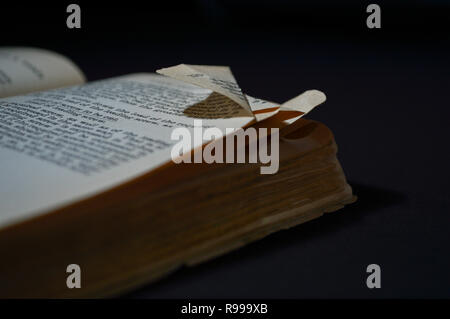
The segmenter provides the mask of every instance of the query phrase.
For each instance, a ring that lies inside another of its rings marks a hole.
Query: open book
[[[185,264],[194,264],[225,252],[277,230],[301,223],[337,209],[355,199],[336,158],[336,146],[331,132],[322,124],[300,118],[325,100],[325,94],[312,89],[280,105],[245,95],[228,67],[215,66],[181,65],[158,70],[159,74],[149,73],[133,74],[84,84],[85,76],[70,60],[53,52],[30,48],[1,48],[0,53],[0,242],[0,297],[57,297],[113,295],[153,280]],[[67,266],[77,264],[82,271],[81,288],[69,286]],[[173,136],[180,128],[193,139],[182,145]],[[244,129],[257,129],[256,138],[246,137]],[[245,142],[242,148],[226,141],[239,140],[241,136]],[[259,149],[261,158],[255,162],[253,155]],[[208,129],[215,134],[204,134]]]

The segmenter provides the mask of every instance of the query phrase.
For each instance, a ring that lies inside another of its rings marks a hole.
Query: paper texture
[[[202,118],[203,128],[216,127],[220,129],[244,127],[253,121],[253,116],[244,110],[236,103],[227,99],[225,104],[220,97],[215,104],[204,105],[214,91],[155,74],[134,74],[126,76],[88,83],[84,85],[0,99],[0,227],[101,192],[147,172],[171,160],[171,148],[177,141],[170,139],[174,128],[186,127],[194,137],[194,122],[206,107],[210,116]],[[193,140],[192,149],[201,146],[204,142],[200,140]]]
[[[280,112],[289,112],[289,119],[285,120],[287,124],[291,123],[295,121],[312,110],[312,109],[326,100],[325,94],[317,90],[309,90],[294,98],[280,105],[251,97],[245,95],[237,83],[229,67],[223,66],[206,66],[181,64],[171,67],[157,70],[157,73],[192,84],[209,89],[232,100],[241,106],[244,110],[253,115],[256,122],[262,121]],[[253,103],[248,103],[250,98]]]
[[[287,124],[297,119],[325,100],[324,94],[316,90],[309,91],[281,105],[244,95],[228,67],[181,66],[160,70],[167,77],[155,74],[136,74],[65,88],[0,99],[0,227],[5,226],[88,197],[104,191],[148,172],[171,160],[171,149],[177,141],[172,139],[171,135],[175,128],[184,127],[194,136],[194,120],[202,119],[203,128],[214,127],[225,133],[226,128],[241,128],[282,113]],[[206,141],[194,139],[190,149],[200,148]]]
[[[292,116],[285,120],[284,121],[285,123],[290,124],[294,122],[300,118],[304,115],[308,113],[317,106],[325,102],[326,98],[325,94],[323,92],[316,90],[308,90],[296,97],[282,104],[279,109],[279,112],[284,112],[288,113],[292,112]]]
[[[0,98],[22,94],[72,85],[77,85],[85,82],[85,77],[78,67],[65,57],[50,51],[35,48],[15,47],[2,47],[0,50]]]
[[[176,66],[157,70],[157,73],[161,74],[189,83],[206,88],[225,96],[236,102],[238,104],[250,114],[252,114],[250,106],[242,91],[238,85],[229,67],[223,66],[206,66],[181,64]]]

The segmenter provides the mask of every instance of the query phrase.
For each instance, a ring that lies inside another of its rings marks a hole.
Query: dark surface
[[[449,106],[449,55],[448,8],[443,1],[415,1],[408,5],[395,0],[389,5],[377,1],[382,8],[382,30],[368,30],[365,26],[365,4],[354,1],[338,6],[331,1],[307,2],[256,2],[188,1],[180,5],[173,3],[145,6],[133,2],[125,6],[90,6],[82,3],[82,30],[65,30],[65,3],[44,10],[36,5],[27,10],[19,5],[2,9],[11,13],[0,23],[3,45],[34,45],[55,50],[72,58],[91,80],[135,72],[152,72],[158,68],[180,63],[230,65],[245,93],[281,103],[307,89],[315,88],[325,91],[329,100],[307,116],[328,125],[334,132],[339,149],[338,156],[359,201],[341,210],[300,226],[274,234],[260,241],[194,268],[184,268],[167,278],[134,292],[126,297],[173,298],[243,297],[264,298],[357,298],[450,297],[450,185],[448,140]],[[370,290],[365,285],[367,264],[378,263],[382,270],[382,289]]]

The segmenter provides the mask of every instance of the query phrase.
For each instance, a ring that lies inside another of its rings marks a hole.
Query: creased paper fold
[[[209,89],[230,99],[241,106],[245,110],[254,117],[255,121],[259,122],[271,117],[280,112],[286,113],[284,122],[288,124],[292,123],[306,114],[326,100],[325,94],[318,90],[308,90],[280,105],[275,104],[262,100],[251,98],[253,103],[249,103],[250,98],[245,95],[239,86],[229,67],[225,66],[216,66],[196,65],[181,64],[174,66],[160,69],[155,72],[185,82]]]

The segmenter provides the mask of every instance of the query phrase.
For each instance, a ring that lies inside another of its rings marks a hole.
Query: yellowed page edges
[[[326,101],[326,95],[322,92],[318,90],[313,90],[306,91],[298,96],[282,104],[279,109],[279,112],[294,112],[299,113],[296,115],[293,113],[293,117],[283,121],[288,124],[292,123],[311,111],[317,106],[321,104]]]

